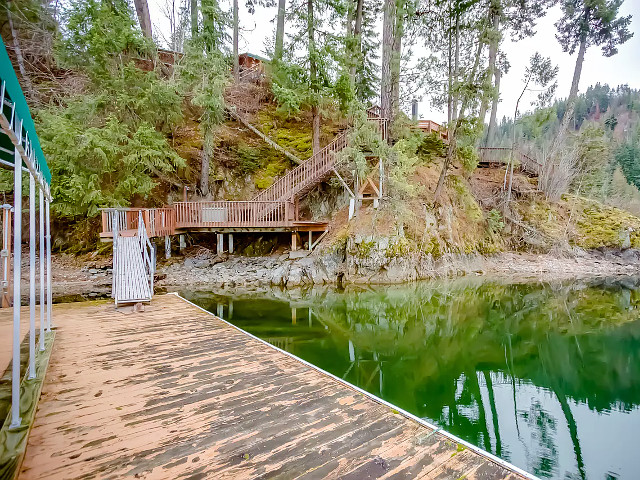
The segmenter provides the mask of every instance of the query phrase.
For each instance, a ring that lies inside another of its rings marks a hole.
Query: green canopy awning
[[[3,41],[0,37],[1,46],[0,51],[0,78],[5,86],[5,99],[10,100],[15,106],[15,114],[22,120],[23,134],[27,134],[39,169],[45,182],[50,185],[51,178],[51,174],[41,148],[32,117],[21,87]],[[15,147],[9,138],[0,131],[0,146],[7,150],[14,151]],[[14,163],[14,156],[0,149],[0,157],[10,163]],[[11,107],[3,103],[1,112],[9,121],[11,116]]]

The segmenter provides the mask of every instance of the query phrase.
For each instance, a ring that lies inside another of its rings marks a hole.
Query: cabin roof
[[[239,57],[248,57],[259,61],[264,63],[268,63],[269,59],[249,52],[245,52],[241,54],[240,53]]]
[[[14,106],[16,116],[22,121],[22,127],[28,140],[38,166],[43,177],[48,184],[51,180],[51,174],[41,148],[32,117],[21,87],[3,41],[0,37],[0,79],[3,83],[4,89],[2,93],[3,99],[12,102]],[[2,159],[9,163],[13,163],[14,157],[12,153],[15,148],[8,137],[1,140],[3,149],[0,155]],[[3,104],[0,111],[3,117],[8,120],[7,125],[12,117],[11,107]],[[6,136],[1,131],[0,136]]]

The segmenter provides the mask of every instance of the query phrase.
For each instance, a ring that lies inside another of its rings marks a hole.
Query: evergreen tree
[[[624,0],[562,0],[560,3],[563,14],[560,20],[556,24],[558,32],[556,36],[563,50],[571,54],[578,50],[574,72],[566,109],[558,135],[550,153],[551,157],[555,156],[566,132],[575,110],[579,83],[586,50],[591,46],[601,46],[604,57],[610,57],[617,53],[617,47],[630,39],[634,35],[629,30],[631,15],[618,18],[618,11]]]
[[[92,217],[104,206],[128,206],[135,196],[148,197],[160,178],[179,185],[173,178],[177,169],[186,163],[168,145],[165,137],[181,119],[181,99],[172,85],[160,80],[155,71],[145,72],[136,67],[133,59],[151,47],[137,27],[131,10],[125,0],[106,2],[95,0],[82,0],[72,4],[64,13],[65,24],[57,56],[68,66],[83,70],[90,77],[83,93],[41,111],[37,117],[41,141],[53,172],[52,194],[59,200],[52,206],[56,212],[71,218]]]

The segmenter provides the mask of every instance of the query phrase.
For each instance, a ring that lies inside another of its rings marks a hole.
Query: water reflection
[[[272,292],[262,295],[229,297],[200,292],[186,293],[192,300],[250,332],[461,437],[541,477],[563,479],[637,478],[640,460],[636,453],[635,433],[640,430],[640,322],[638,318],[640,291],[629,281],[598,284],[512,285],[493,283],[444,282],[351,291]]]

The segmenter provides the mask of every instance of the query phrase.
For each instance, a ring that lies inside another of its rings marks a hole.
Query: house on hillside
[[[246,52],[239,55],[239,63],[241,70],[246,69],[258,69],[262,70],[265,63],[269,63],[269,60],[265,58],[251,53]]]

